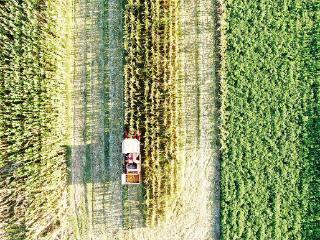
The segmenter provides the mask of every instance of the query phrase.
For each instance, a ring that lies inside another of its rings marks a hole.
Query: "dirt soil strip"
[[[95,1],[91,1],[87,4],[89,12],[88,16],[90,24],[87,30],[88,37],[87,39],[89,47],[88,51],[90,56],[88,63],[90,66],[90,71],[88,72],[88,76],[91,88],[90,89],[90,125],[91,129],[90,133],[91,137],[90,142],[90,161],[92,189],[91,205],[92,211],[92,220],[90,229],[92,232],[92,239],[99,239],[106,229],[106,225],[108,225],[107,218],[109,214],[109,205],[107,200],[110,194],[107,187],[107,170],[105,150],[108,144],[108,140],[105,131],[105,108],[108,94],[105,91],[105,80],[106,54],[104,50],[107,42],[104,38],[105,24],[104,13],[104,1],[98,0]]]
[[[79,0],[75,1],[74,12],[75,35],[74,40],[74,50],[73,112],[73,138],[71,160],[71,203],[73,207],[73,221],[74,235],[73,239],[115,239],[118,232],[123,228],[138,228],[144,225],[143,219],[142,204],[143,200],[141,187],[122,187],[121,182],[122,164],[121,143],[123,139],[124,118],[123,91],[123,53],[122,0],[97,0],[91,1]]]
[[[214,17],[213,13],[214,7],[212,1],[196,1],[184,0],[181,2],[182,38],[182,47],[181,52],[185,86],[184,91],[184,121],[186,134],[185,145],[185,161],[182,168],[182,185],[181,198],[183,203],[181,215],[184,215],[183,221],[186,227],[181,235],[182,239],[219,239],[219,231],[212,231],[212,226],[219,226],[213,216],[215,212],[219,212],[219,206],[212,204],[214,202],[213,187],[213,181],[214,163],[217,157],[218,147],[213,143],[216,136],[215,128],[217,120],[212,117],[215,111],[215,105],[214,100],[216,87],[214,62],[214,35],[213,31],[214,27]]]
[[[86,2],[83,0],[79,0],[75,6],[74,11],[74,25],[75,29],[74,34],[74,69],[73,92],[73,103],[73,137],[71,159],[71,182],[72,186],[70,191],[71,195],[71,204],[73,207],[73,211],[70,215],[75,218],[73,222],[74,226],[73,232],[76,238],[80,240],[80,236],[86,237],[84,235],[86,223],[83,219],[87,214],[85,206],[86,204],[86,198],[84,174],[86,158],[86,100],[86,61],[87,55],[86,32]]]
[[[198,25],[199,20],[198,11],[198,1],[183,0],[181,4],[182,36],[182,49],[181,49],[184,83],[184,99],[183,99],[185,131],[185,159],[181,160],[184,161],[181,178],[182,183],[181,199],[183,203],[181,215],[184,215],[183,225],[181,223],[181,239],[206,239],[208,232],[208,219],[206,207],[208,199],[205,198],[209,190],[201,188],[207,183],[204,174],[204,166],[206,159],[201,158],[200,145],[201,130],[202,123],[201,120],[201,110],[200,99],[202,92],[200,92],[201,76],[199,72],[200,70],[199,47],[198,36],[201,31]]]
[[[108,211],[107,224],[106,230],[110,233],[115,234],[122,226],[123,205],[122,198],[121,174],[122,170],[121,153],[121,144],[123,136],[123,123],[124,119],[123,96],[123,56],[122,21],[122,11],[121,2],[117,0],[112,0],[108,2],[108,63],[109,85],[109,101],[110,107],[109,114],[109,156],[107,169],[108,173],[108,183],[109,199],[110,203]]]
[[[213,210],[209,215],[212,228],[212,239],[216,240],[220,239],[220,187],[219,183],[220,179],[219,142],[218,129],[219,117],[218,112],[219,112],[217,103],[219,98],[218,83],[215,75],[216,71],[215,61],[216,57],[215,39],[214,22],[218,17],[212,15],[215,13],[215,4],[210,0],[204,0],[198,3],[198,47],[199,83],[200,93],[199,97],[200,109],[200,144],[199,148],[200,158],[200,164],[205,166],[204,176],[206,187],[203,183],[202,187],[210,194],[206,197],[209,201],[207,208]]]

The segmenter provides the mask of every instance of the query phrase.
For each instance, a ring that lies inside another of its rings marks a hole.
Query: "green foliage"
[[[0,234],[2,239],[38,239],[47,237],[59,226],[63,209],[62,196],[65,190],[66,181],[65,150],[62,146],[63,138],[60,114],[63,98],[64,84],[61,79],[55,78],[60,54],[57,42],[56,24],[54,20],[55,5],[41,1],[22,1],[10,0],[1,3],[0,12],[0,40],[1,44],[0,57],[0,172]]]
[[[306,125],[306,126],[303,132],[304,146],[305,158],[304,166],[303,181],[305,194],[306,212],[303,222],[303,239],[320,239],[320,183],[320,162],[319,160],[320,152],[320,95],[319,91],[320,85],[320,79],[318,76],[319,54],[319,43],[320,29],[319,25],[320,21],[319,16],[320,4],[315,1],[312,1],[304,4],[308,11],[304,13],[304,31],[302,35],[302,42],[305,46],[301,50],[301,57],[304,64],[304,69],[308,69],[301,74],[304,81],[311,83],[311,88],[310,95],[305,95],[303,101],[307,106],[305,115],[302,120]],[[313,97],[314,101],[310,101],[311,97]]]
[[[315,41],[310,40],[315,34],[312,30],[316,25],[315,13],[320,9],[314,2],[289,0],[283,1],[241,1],[236,3],[230,0],[226,3],[226,22],[225,35],[227,44],[225,52],[226,60],[222,92],[222,172],[221,177],[222,239],[319,239],[319,231],[315,228],[319,221],[319,213],[316,213],[319,199],[319,183],[315,178],[319,173],[319,166],[315,167],[319,150],[319,96],[319,79],[315,78]]]

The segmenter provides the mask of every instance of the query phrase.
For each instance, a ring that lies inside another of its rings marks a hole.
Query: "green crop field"
[[[296,239],[307,240],[320,239],[320,168],[319,23],[320,4],[318,0],[264,0],[258,1],[208,0],[0,0],[0,240],[209,240],[261,239],[270,240]],[[121,147],[125,131],[141,133],[142,185],[121,185],[124,161]]]
[[[222,82],[221,135],[222,150],[221,195],[222,235],[223,239],[318,239],[319,233],[315,223],[319,221],[319,202],[316,198],[319,194],[319,179],[319,166],[316,162],[319,154],[319,80],[316,76],[317,49],[315,45],[316,39],[319,5],[314,1],[266,1],[256,2],[241,1],[236,4],[232,1],[225,1],[225,24],[224,32],[226,44],[224,51],[224,78]]]
[[[66,39],[60,34],[64,24],[57,19],[61,7],[65,5],[57,2],[49,2],[45,4],[41,1],[17,1],[11,0],[0,3],[0,48],[0,152],[0,239],[33,239],[44,238],[49,239],[53,236],[59,236],[64,230],[63,222],[65,218],[64,214],[67,200],[65,188],[67,179],[65,136],[62,132],[66,131],[67,124],[65,124],[67,108],[66,101],[66,72],[67,66],[62,64],[65,53],[64,43]]]

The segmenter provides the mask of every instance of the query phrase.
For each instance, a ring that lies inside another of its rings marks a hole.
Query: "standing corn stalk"
[[[142,4],[139,0],[131,0],[126,4],[125,21],[125,47],[126,55],[125,78],[125,116],[127,130],[142,130],[144,181],[146,189],[147,224],[154,225],[158,222],[168,206],[168,196],[175,193],[175,176],[178,164],[176,160],[177,146],[177,124],[179,120],[178,88],[179,68],[177,56],[178,26],[178,11],[179,2],[174,0],[158,1],[146,1]]]
[[[0,239],[37,239],[48,238],[61,235],[59,224],[63,219],[66,178],[66,173],[64,141],[64,121],[63,116],[64,106],[64,79],[57,77],[60,70],[57,66],[63,54],[54,16],[57,14],[57,9],[61,7],[58,2],[45,3],[41,1],[22,1],[11,0],[1,3],[0,13],[1,25],[0,39],[1,45],[0,64],[3,68],[0,80],[0,146],[1,150],[0,161],[0,223]]]

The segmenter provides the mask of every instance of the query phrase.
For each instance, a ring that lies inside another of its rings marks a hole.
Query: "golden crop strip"
[[[126,63],[125,68],[125,106],[126,128],[132,131],[137,130],[142,131],[144,181],[146,190],[147,224],[153,225],[157,223],[165,211],[167,204],[167,196],[174,193],[174,182],[176,151],[176,127],[179,109],[176,103],[178,74],[177,53],[177,32],[178,26],[177,15],[178,1],[158,1],[129,1],[126,6],[124,27]]]

